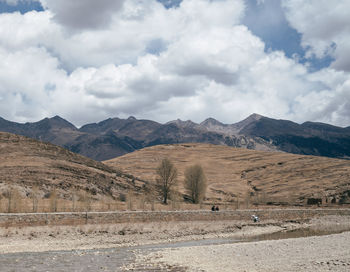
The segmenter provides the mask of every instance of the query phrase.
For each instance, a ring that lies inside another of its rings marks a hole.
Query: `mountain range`
[[[273,119],[256,114],[252,114],[247,118],[237,123],[231,124],[224,124],[212,118],[207,119],[199,124],[191,121],[174,120],[164,124],[149,120],[141,120],[131,117],[126,119],[112,118],[96,123],[86,124],[79,129],[66,120],[58,116],[31,123],[16,123],[0,118],[0,131],[22,135],[61,146],[79,154],[101,161],[120,156],[145,147],[163,144],[186,143],[206,143],[266,151],[280,151],[297,154],[312,155],[350,159],[350,127],[344,128],[316,122],[307,122],[300,124],[290,121]]]

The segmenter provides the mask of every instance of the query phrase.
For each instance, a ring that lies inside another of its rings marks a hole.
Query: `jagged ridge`
[[[187,142],[208,143],[260,150],[270,150],[282,151],[299,154],[316,155],[343,158],[350,158],[350,127],[342,128],[321,123],[307,122],[299,124],[286,120],[278,120],[265,117],[258,114],[253,114],[240,122],[232,124],[225,124],[213,118],[209,118],[199,124],[189,120],[183,121],[179,119],[162,124],[149,120],[139,120],[134,117],[130,117],[126,119],[112,118],[96,123],[84,125],[79,129],[69,122],[58,116],[51,118],[46,118],[38,122],[22,124],[8,121],[0,117],[0,131],[8,132],[23,135],[62,146],[80,154],[99,160],[104,160],[112,158],[149,146],[161,144],[183,143]]]

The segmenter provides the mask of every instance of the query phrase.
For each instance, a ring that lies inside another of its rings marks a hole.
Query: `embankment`
[[[256,214],[263,220],[276,220],[280,221],[303,220],[329,215],[350,216],[350,209],[268,209],[260,210],[251,209],[249,210],[229,210],[216,212],[206,211],[138,211],[116,212],[99,212],[55,213],[32,213],[14,214],[4,213],[0,214],[0,227],[41,226],[48,225],[52,226],[67,225],[94,224],[134,223],[147,222],[193,221],[211,221],[234,220],[242,220],[240,221],[250,220],[251,214]]]

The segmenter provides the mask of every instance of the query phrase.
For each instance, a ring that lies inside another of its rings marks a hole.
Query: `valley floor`
[[[305,223],[299,224],[293,224],[289,223],[281,224],[277,222],[271,221],[263,223],[256,223],[237,221],[189,221],[185,222],[165,222],[143,223],[128,223],[96,225],[58,226],[32,227],[0,229],[0,254],[8,253],[29,252],[39,252],[63,250],[80,250],[106,248],[125,247],[164,243],[209,239],[226,238],[239,239],[243,237],[251,237],[259,235],[279,232],[288,229],[292,229],[299,228],[306,225]]]
[[[104,271],[263,271],[326,271],[330,269],[334,271],[350,271],[350,232],[331,234],[343,231],[350,231],[350,216],[327,216],[302,222],[283,222],[269,221],[257,223],[238,221],[217,221],[171,222],[101,225],[92,225],[14,228],[0,229],[0,263],[9,263],[15,271],[30,271],[25,268],[32,268],[36,271],[41,271],[38,267],[47,269],[46,265],[52,264],[56,260],[70,260],[62,271],[69,269],[73,271],[90,271],[87,267],[90,263],[96,265],[105,265],[108,257],[111,266],[105,267]],[[273,238],[272,232],[276,234],[299,229],[305,229],[312,230],[316,233],[330,233],[330,235],[276,240],[264,240]],[[254,236],[269,235],[262,241],[256,241]],[[80,259],[83,255],[90,259],[79,265]],[[210,239],[217,242],[208,245],[202,239]],[[181,241],[193,241],[188,243],[173,244]],[[73,263],[77,265],[77,269],[70,267]],[[239,243],[231,243],[235,240],[244,241]],[[123,263],[124,258],[130,261]]]
[[[240,243],[232,244],[200,246],[160,250],[145,255],[139,254],[136,264],[130,264],[127,268],[139,267],[141,263],[145,267],[182,267],[187,271],[201,271],[214,272],[219,271],[223,272],[242,271],[284,271],[350,271],[350,232],[343,233],[324,236],[317,236],[300,238]]]

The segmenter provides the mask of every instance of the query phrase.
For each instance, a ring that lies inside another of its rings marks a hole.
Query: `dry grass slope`
[[[184,203],[181,196],[174,194],[169,206],[160,206],[160,199],[154,193],[156,169],[162,159],[166,157],[170,158],[178,169],[180,182],[177,190],[184,194],[184,172],[187,167],[194,164],[202,165],[207,177],[208,187],[205,204],[227,204],[226,208],[247,208],[254,204],[304,204],[307,199],[317,198],[323,200],[323,204],[332,202],[349,203],[350,193],[350,161],[321,157],[294,155],[278,152],[269,152],[257,151],[205,144],[187,144],[155,146],[134,152],[103,163],[97,162],[54,145],[7,133],[0,133],[0,212],[80,211],[91,210],[128,210],[208,208],[202,205],[194,207]]]
[[[141,191],[143,183],[117,171],[104,164],[79,155],[57,146],[47,143],[41,142],[22,136],[0,132],[0,203],[6,211],[16,210],[17,211],[28,211],[27,206],[31,206],[35,212],[39,201],[45,200],[46,205],[51,207],[51,211],[58,211],[57,205],[61,204],[66,201],[70,208],[78,207],[83,201],[86,209],[93,201],[102,200],[107,202],[120,199],[120,195],[125,195],[129,192],[136,192]]]
[[[151,181],[155,180],[155,170],[160,161],[166,157],[170,158],[178,169],[180,182],[179,191],[184,192],[183,182],[184,178],[184,171],[187,166],[197,163],[202,165],[208,180],[207,201],[241,202],[249,204],[257,203],[262,204],[270,203],[284,204],[305,204],[307,199],[314,198],[319,198],[323,200],[323,204],[333,202],[349,202],[350,192],[350,160],[333,159],[322,157],[296,155],[279,152],[270,152],[258,151],[205,144],[194,144],[165,145],[150,147],[104,162],[110,166],[119,168],[140,178]]]

